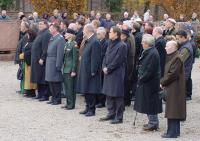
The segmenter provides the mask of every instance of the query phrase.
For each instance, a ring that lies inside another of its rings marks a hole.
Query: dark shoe
[[[57,102],[53,102],[52,105],[58,105],[62,103],[59,101]]]
[[[105,104],[100,103],[96,105],[96,108],[104,108],[105,106]]]
[[[99,122],[100,121],[105,121],[112,120],[116,117],[115,116],[111,116],[107,115],[106,117],[100,118]]]
[[[60,109],[66,109],[68,107],[65,105],[60,107],[62,108]]]
[[[81,114],[85,115],[88,111],[86,108],[84,111],[79,112],[79,114]]]
[[[144,124],[143,126],[145,129],[148,125],[149,124]]]
[[[177,138],[177,135],[171,135],[166,133],[160,136],[163,138]]]
[[[131,101],[135,101],[136,99],[134,95],[131,99]]]
[[[114,124],[119,124],[123,123],[123,120],[121,119],[114,119],[109,123]]]
[[[146,131],[157,131],[158,130],[158,126],[156,125],[151,125],[149,124],[145,127],[142,128]]]
[[[51,101],[47,102],[47,104],[52,104],[53,102],[54,101]]]
[[[35,99],[40,99],[41,97],[40,96],[36,96],[36,97],[33,98]]]
[[[90,112],[90,111],[86,113],[85,116],[88,117],[95,116],[95,113],[94,112]]]
[[[192,100],[193,99],[189,96],[187,96],[186,99],[186,101]]]
[[[47,101],[50,99],[48,98],[42,97],[44,98],[40,98],[39,100],[40,102]]]

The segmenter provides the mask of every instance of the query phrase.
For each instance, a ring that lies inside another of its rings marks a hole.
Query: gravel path
[[[25,98],[15,93],[19,86],[19,83],[16,79],[17,66],[13,65],[13,62],[0,62],[0,125],[0,141],[134,141],[132,140],[139,141],[165,141],[160,136],[166,129],[166,120],[163,113],[159,115],[160,123],[160,130],[157,132],[146,132],[142,131],[142,126],[147,120],[146,116],[139,113],[135,127],[133,126],[133,122],[135,114],[132,107],[133,106],[126,108],[124,119],[124,123],[120,125],[112,125],[107,122],[102,123],[98,121],[100,117],[106,115],[106,109],[97,109],[96,116],[87,118],[78,114],[84,107],[84,99],[80,96],[77,97],[77,105],[75,110],[71,111],[67,111],[63,110],[58,106],[47,105],[46,103],[37,101],[32,99]],[[199,93],[200,89],[200,76],[198,64],[200,64],[200,60],[197,60],[193,72],[193,91],[194,95],[192,101],[188,102],[187,107],[187,121],[181,124],[181,137],[173,140],[182,141],[200,141],[200,97]]]

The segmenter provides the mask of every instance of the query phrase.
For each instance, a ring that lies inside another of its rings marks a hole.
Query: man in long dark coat
[[[60,29],[60,28],[59,24],[55,23],[56,24],[52,24],[49,29],[52,36],[49,43],[47,53],[46,66],[45,75],[45,79],[49,84],[50,89],[52,96],[51,102],[50,100],[48,103],[49,104],[56,105],[61,104],[61,91],[63,78],[62,71],[63,62],[64,56],[64,52],[65,40],[61,34],[59,33]]]
[[[162,78],[164,74],[165,65],[166,51],[165,49],[166,43],[166,42],[163,36],[162,37],[163,31],[161,27],[155,27],[153,31],[153,36],[154,36],[156,40],[155,41],[155,46],[159,54],[160,58],[161,75]]]
[[[132,93],[133,96],[132,100],[135,100],[135,93],[137,85],[138,70],[137,69],[139,58],[143,49],[142,47],[141,40],[142,42],[142,37],[143,33],[140,31],[141,27],[141,26],[138,22],[134,22],[133,25],[133,27],[132,32],[135,38],[135,49],[136,47],[135,52],[134,60],[133,75],[133,87],[132,91],[133,95]]]
[[[96,106],[95,108],[97,95],[101,94],[101,68],[101,49],[99,41],[96,38],[94,32],[95,32],[94,27],[90,24],[86,24],[83,30],[84,35],[86,38],[87,39],[83,51],[81,58],[80,67],[77,84],[77,93],[84,94],[85,94],[86,107],[84,111],[80,112],[80,114],[85,114],[85,116],[94,116],[95,114]]]
[[[38,95],[36,98],[36,99],[40,99],[40,101],[45,101],[49,99],[48,86],[48,85],[45,80],[45,69],[47,50],[49,41],[51,37],[51,33],[50,35],[48,28],[48,24],[47,21],[40,21],[39,24],[39,31],[38,35],[33,43],[32,50],[31,49],[32,54],[31,59],[31,82],[36,83],[37,83],[38,89]]]
[[[105,117],[100,119],[100,121],[104,121],[111,120],[111,124],[118,124],[123,122],[124,102],[124,81],[126,64],[127,56],[127,48],[125,43],[121,41],[120,37],[121,35],[121,30],[117,27],[112,27],[109,34],[109,39],[111,39],[111,42],[110,42],[105,55],[103,63],[104,81],[103,88],[103,92],[107,97],[107,103],[108,115]]]
[[[162,102],[160,98],[159,100],[159,96],[160,76],[160,60],[159,55],[157,49],[153,46],[155,46],[155,41],[153,36],[149,34],[144,34],[142,40],[143,49],[144,49],[141,56],[139,60],[138,77],[138,82],[136,92],[136,100],[134,105],[134,109],[138,112],[140,113],[147,114],[149,120],[148,124],[144,124],[144,130],[152,131],[153,130],[157,130],[159,125],[158,117],[157,114],[162,112]]]
[[[100,42],[101,48],[101,65],[103,62],[103,60],[105,56],[109,41],[108,40],[106,37],[106,29],[103,27],[99,27],[97,30],[97,37]],[[105,107],[106,97],[103,93],[101,96],[100,94],[97,98],[96,108],[97,106],[97,108],[101,108]],[[103,88],[103,84],[104,74],[102,68],[101,69],[101,82]]]

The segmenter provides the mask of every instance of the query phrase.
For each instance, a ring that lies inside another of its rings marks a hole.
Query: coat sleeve
[[[111,63],[109,64],[107,64],[108,73],[111,73],[116,69],[121,66],[124,61],[125,63],[126,56],[127,58],[127,52],[126,47],[127,46],[123,45],[119,47],[117,51],[115,56],[112,57],[114,57]]]
[[[92,45],[91,58],[91,73],[96,74],[98,71],[100,67],[101,57],[101,50],[100,43],[97,41],[96,41],[92,44],[90,45]]]
[[[156,73],[157,69],[157,68],[159,65],[157,62],[156,64],[157,60],[157,59],[154,55],[153,53],[153,56],[151,56],[148,62],[149,62],[147,66],[147,68],[146,66],[144,72],[139,79],[140,82],[145,82],[151,80],[155,73]]]
[[[164,87],[169,85],[173,82],[178,79],[179,75],[179,73],[183,65],[182,61],[180,59],[176,59],[172,65],[171,64],[170,68],[167,73],[166,72],[163,78],[162,78],[160,83],[162,83],[160,84],[164,86]]]
[[[30,44],[26,47],[28,48],[24,51],[24,59],[27,65],[30,66],[31,64],[31,52],[32,44]]]
[[[57,46],[57,51],[56,64],[56,68],[59,72],[62,68],[64,56],[64,50],[65,42],[63,38],[62,40],[60,40]]]
[[[47,54],[48,44],[51,37],[51,35],[49,33],[45,35],[42,40],[42,53],[41,58],[44,62],[46,60]]]
[[[74,47],[73,48],[72,52],[73,50],[73,57],[72,68],[72,72],[76,72],[77,71],[78,57],[78,49]]]
[[[161,73],[161,76],[165,75],[164,74],[165,60],[166,56],[166,52],[165,47],[166,43],[164,41],[162,42],[158,42],[156,45],[156,47],[158,51],[160,58]]]

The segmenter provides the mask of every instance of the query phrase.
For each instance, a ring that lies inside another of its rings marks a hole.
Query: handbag
[[[22,68],[20,66],[17,72],[17,78],[18,80],[22,80],[23,79],[23,75]]]

